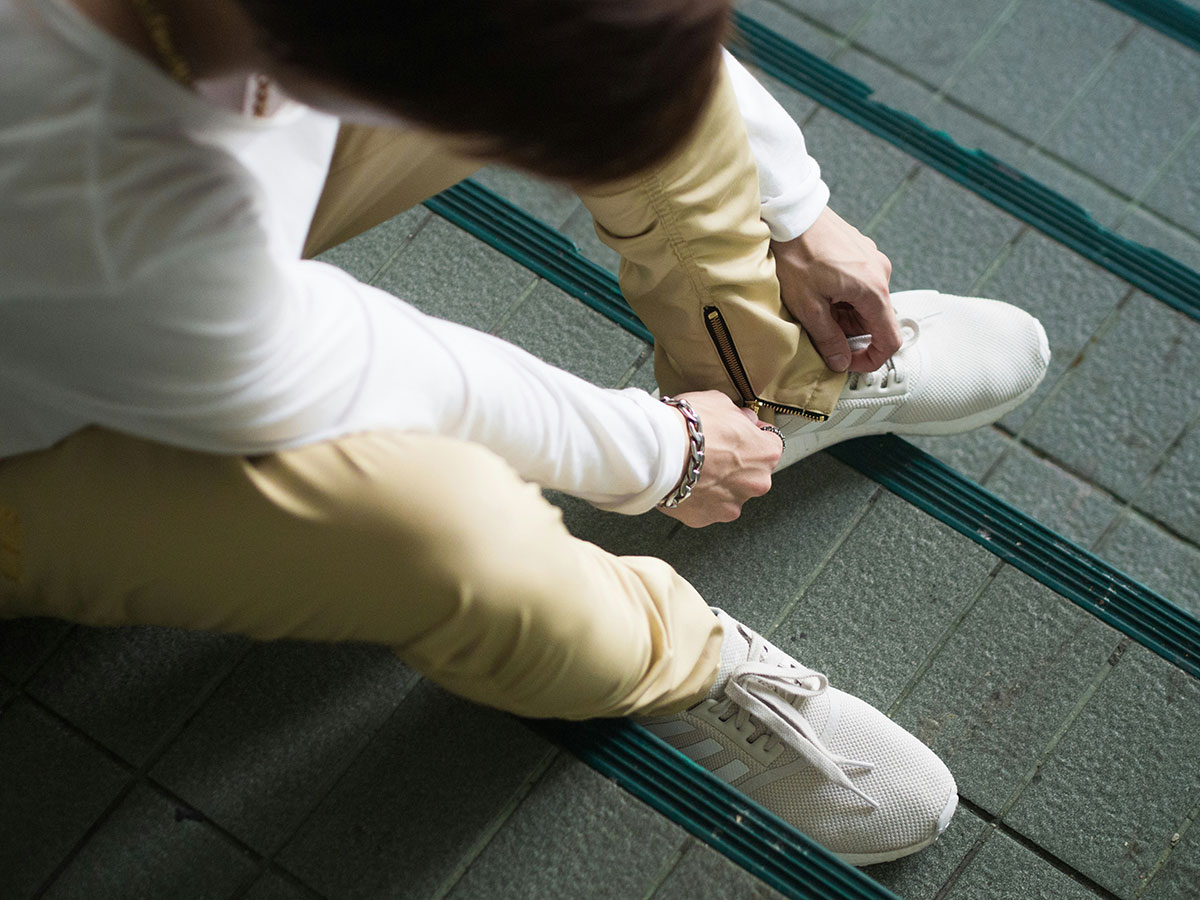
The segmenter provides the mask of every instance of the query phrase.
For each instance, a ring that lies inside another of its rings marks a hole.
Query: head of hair
[[[423,127],[463,138],[474,152],[547,176],[587,183],[616,179],[643,170],[667,156],[691,131],[711,93],[720,66],[719,45],[726,35],[731,0],[238,0],[256,25],[263,48],[277,61]]]

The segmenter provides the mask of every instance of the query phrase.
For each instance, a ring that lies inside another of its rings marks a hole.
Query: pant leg
[[[194,453],[93,428],[78,433],[50,449],[0,461],[0,616],[51,616],[94,625],[149,624],[238,633],[259,639],[355,640],[383,643],[432,680],[469,699],[524,715],[571,718],[675,711],[696,701],[715,680],[721,643],[719,624],[694,589],[660,559],[614,556],[567,533],[558,511],[493,453],[477,445],[431,435],[374,432],[251,459]]]
[[[783,306],[769,245],[769,232],[761,217],[757,169],[728,74],[721,80],[697,130],[684,148],[658,169],[623,182],[580,191],[581,198],[594,216],[598,236],[621,255],[620,284],[625,296],[655,337],[655,374],[663,393],[702,389],[723,390],[735,400],[755,407],[763,400],[759,415],[770,421],[773,403],[826,415],[830,414],[847,377],[828,369],[803,330]],[[720,352],[709,312],[717,310],[736,360],[745,370],[751,389],[738,388],[736,372],[731,375],[728,350]]]
[[[340,130],[326,181],[306,241],[304,256],[310,258],[395,216],[467,177],[479,169],[485,162],[466,157],[454,149],[448,139],[426,132],[344,124]]]

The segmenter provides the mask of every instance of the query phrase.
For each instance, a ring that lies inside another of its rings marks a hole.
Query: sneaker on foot
[[[924,744],[864,701],[831,687],[825,675],[804,667],[722,611],[714,610],[725,631],[720,672],[709,697],[679,715],[641,719],[641,724],[693,760],[814,839],[848,863],[861,866],[893,860],[931,845],[948,824],[957,804],[957,787],[948,769]]]
[[[1051,355],[1045,331],[1037,319],[1015,306],[994,300],[955,297],[932,291],[910,291],[891,294],[904,338],[903,346],[880,369],[870,373],[851,373],[830,418],[824,422],[783,414],[775,419],[785,437],[785,449],[777,470],[841,440],[881,433],[944,435],[967,431],[996,421],[1028,398],[1043,379]]]

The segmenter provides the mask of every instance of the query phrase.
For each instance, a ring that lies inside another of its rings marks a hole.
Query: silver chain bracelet
[[[663,396],[660,401],[678,409],[685,419],[689,441],[689,457],[682,479],[674,490],[656,505],[661,508],[673,509],[689,497],[698,481],[704,460],[704,450],[705,442],[700,420],[691,405],[685,400]]]

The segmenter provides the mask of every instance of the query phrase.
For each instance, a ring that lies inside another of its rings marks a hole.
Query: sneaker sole
[[[895,426],[885,421],[877,424],[870,424],[827,432],[815,431],[809,434],[787,435],[785,453],[774,471],[779,471],[787,466],[834,444],[859,437],[895,433],[905,435],[943,436],[966,432],[995,422],[1025,402],[1039,387],[1046,374],[1044,369],[1042,376],[1024,392],[998,407],[991,408],[961,419],[912,425]],[[1038,323],[1043,359],[1049,358],[1048,343],[1043,327]]]
[[[933,836],[908,846],[872,854],[834,854],[842,861],[856,867],[861,867],[893,861],[919,851],[935,843],[948,826],[957,807],[958,799],[957,791],[950,794],[949,800],[938,819],[937,831]]]

